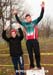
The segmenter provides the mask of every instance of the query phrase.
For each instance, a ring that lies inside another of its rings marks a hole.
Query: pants
[[[40,68],[41,67],[40,62],[40,51],[39,44],[38,40],[34,39],[36,40],[27,40],[27,42],[26,43],[29,56],[30,64],[30,68],[34,68],[35,67],[34,63],[33,54],[33,48],[34,50],[34,51],[36,62],[37,67]]]
[[[24,64],[23,57],[21,56],[17,56],[19,57],[12,57],[12,60],[14,67],[16,74],[17,75],[19,75],[18,69],[18,65],[19,63],[20,70],[24,70]],[[20,75],[24,75],[24,72],[20,72]]]

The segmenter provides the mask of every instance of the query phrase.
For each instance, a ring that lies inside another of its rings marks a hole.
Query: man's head
[[[17,34],[15,29],[13,29],[10,31],[11,37],[15,38]]]
[[[31,22],[32,20],[31,15],[30,14],[26,14],[25,18],[27,22]]]

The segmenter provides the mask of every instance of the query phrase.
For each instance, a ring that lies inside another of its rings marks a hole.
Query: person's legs
[[[32,41],[27,41],[26,43],[27,49],[29,56],[30,64],[30,68],[34,68],[34,64],[33,55],[32,45]]]
[[[41,68],[40,61],[40,51],[39,44],[38,40],[35,39],[33,42],[34,53],[35,55],[37,68]]]
[[[17,73],[18,69],[18,64],[17,60],[18,62],[17,57],[12,57],[12,60],[14,67],[16,74],[17,75],[19,75],[18,71]]]
[[[20,70],[23,72],[20,72],[20,75],[24,75],[24,63],[23,56],[20,56],[19,58],[19,62]]]

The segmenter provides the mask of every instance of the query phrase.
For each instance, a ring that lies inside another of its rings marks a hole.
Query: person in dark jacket
[[[20,67],[20,70],[24,70],[24,65],[23,54],[21,44],[21,42],[23,38],[23,33],[21,29],[22,28],[18,28],[19,36],[17,33],[15,29],[12,29],[10,32],[11,37],[9,39],[6,35],[6,33],[7,27],[5,26],[3,30],[2,36],[4,40],[8,42],[9,44],[10,51],[10,55],[12,59],[13,65],[14,63],[14,67],[16,74],[17,75],[19,75],[18,67],[18,63]],[[24,72],[20,72],[20,75],[24,75]]]
[[[26,34],[26,44],[29,56],[30,62],[30,68],[34,68],[35,67],[33,57],[33,48],[34,50],[35,57],[36,61],[36,64],[38,69],[41,69],[40,58],[40,52],[39,43],[36,38],[35,35],[36,31],[35,33],[35,27],[40,21],[43,17],[44,11],[44,2],[42,2],[41,7],[41,12],[39,17],[33,21],[32,20],[31,15],[30,14],[26,14],[25,18],[26,22],[20,21],[19,17],[17,15],[17,11],[16,10],[12,10],[15,12],[12,12],[15,16],[18,23],[22,25],[24,28],[25,26]]]

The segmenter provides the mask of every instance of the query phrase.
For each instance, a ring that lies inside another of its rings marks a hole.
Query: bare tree
[[[51,21],[50,16],[45,19],[47,19],[46,30],[46,36],[49,37],[50,33],[50,31]]]
[[[51,24],[51,20],[50,17],[46,17],[46,19],[43,19],[40,25],[41,25],[41,26],[40,30],[41,28],[40,32],[41,36],[45,37],[49,37],[50,35],[50,30],[51,32],[50,28]]]

